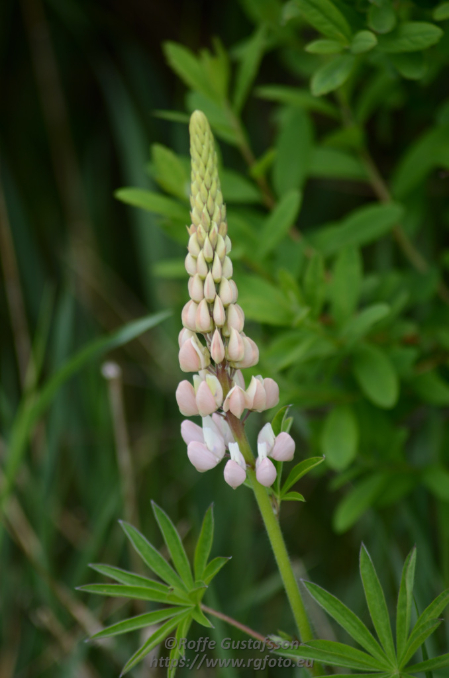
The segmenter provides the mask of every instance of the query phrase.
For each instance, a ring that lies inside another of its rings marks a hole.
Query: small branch
[[[231,617],[227,615],[201,604],[201,608],[203,611],[220,619],[240,630],[244,633],[260,641],[268,644],[266,637],[260,634],[249,627],[243,624]]]

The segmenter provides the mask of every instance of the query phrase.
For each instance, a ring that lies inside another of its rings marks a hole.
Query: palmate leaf
[[[114,624],[91,636],[90,640],[102,639],[140,629],[166,620],[176,616],[185,615],[187,609],[178,606],[166,608],[143,614],[130,618],[126,619]]]
[[[449,653],[432,659],[427,660],[411,666],[407,667],[407,672],[410,673],[424,672],[427,671],[436,670],[444,667],[449,666]]]
[[[292,486],[312,469],[320,464],[324,461],[324,457],[311,457],[300,462],[292,469],[287,478],[282,489],[282,495],[285,495],[289,491]]]
[[[177,603],[181,605],[188,605],[191,601],[187,598],[180,596],[173,592],[170,588],[166,587],[166,591],[162,591],[144,586],[132,586],[117,584],[89,584],[77,588],[79,590],[105,596],[120,597],[165,603]]]
[[[152,508],[161,531],[166,545],[169,551],[173,563],[179,575],[189,590],[194,587],[194,583],[189,562],[180,537],[174,525],[171,520],[165,512],[152,501]]]
[[[327,665],[366,671],[384,670],[385,666],[367,654],[350,646],[332,641],[311,641],[306,644],[296,649],[280,649],[273,652],[279,654],[285,657],[311,659],[315,660]]]
[[[207,564],[212,546],[214,531],[214,524],[213,505],[211,505],[207,511],[204,517],[200,534],[195,550],[194,563],[194,570],[196,580],[201,580]]]
[[[397,605],[396,626],[396,644],[398,657],[401,657],[405,648],[410,627],[411,612],[413,599],[413,589],[416,560],[416,546],[407,557],[403,568]]]
[[[145,586],[154,590],[158,590],[162,592],[166,591],[168,587],[159,582],[113,566],[98,564],[90,564],[89,567],[98,572],[122,584],[134,586]]]
[[[441,624],[442,620],[431,620],[420,626],[418,630],[412,633],[405,649],[403,657],[400,660],[401,665],[405,665],[413,656],[418,649],[426,640]]]

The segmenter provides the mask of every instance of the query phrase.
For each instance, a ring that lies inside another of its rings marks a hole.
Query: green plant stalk
[[[245,432],[242,422],[229,412],[227,418],[235,439],[246,461],[251,466],[248,470],[248,475],[271,545],[298,630],[301,642],[306,642],[313,639],[313,635],[304,604],[293,570],[279,523],[275,515],[267,489],[257,481],[254,469],[255,459]],[[317,664],[313,668],[313,674],[318,675],[322,668]]]

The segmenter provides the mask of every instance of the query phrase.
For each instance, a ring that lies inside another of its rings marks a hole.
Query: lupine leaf
[[[188,604],[188,600],[172,592],[170,588],[163,592],[158,589],[153,589],[147,586],[132,586],[117,584],[89,584],[77,588],[80,590],[100,595],[116,597],[120,597],[158,602],[173,603],[178,603],[182,605]]]
[[[313,583],[304,581],[304,584],[309,592],[322,608],[357,642],[368,652],[382,662],[386,661],[384,653],[378,642],[359,618],[350,609],[334,596],[319,586]]]
[[[269,282],[258,277],[249,275],[241,275],[236,280],[239,291],[239,303],[245,310],[245,316],[249,319],[255,320],[262,323],[281,326],[291,326],[294,319],[294,314],[289,301],[285,296],[280,289]]]
[[[351,38],[351,29],[345,17],[335,5],[329,0],[296,0],[296,4],[309,23],[317,30],[328,38],[345,43]]]
[[[362,390],[368,399],[379,407],[387,409],[394,407],[397,401],[399,393],[399,381],[395,370],[389,359],[382,350],[370,344],[366,344],[359,346],[354,356],[353,367],[354,374]]]
[[[406,667],[409,673],[415,673],[436,670],[444,667],[449,666],[449,653],[428,660],[423,662],[418,663],[414,665]]]
[[[315,316],[319,315],[325,300],[326,292],[326,285],[324,263],[323,258],[319,252],[314,252],[308,263],[305,273],[303,282],[304,286],[304,293],[307,303],[311,308],[312,312]]]
[[[185,222],[186,218],[186,207],[174,200],[158,193],[143,189],[137,188],[121,188],[114,192],[115,197],[121,201],[127,204],[144,209],[155,214],[166,217]]]
[[[416,559],[416,546],[408,555],[403,568],[397,604],[396,623],[396,637],[397,654],[400,658],[406,645],[410,627],[411,613],[413,598],[413,590]]]
[[[421,625],[423,625],[430,620],[438,618],[439,616],[449,603],[449,589],[446,589],[424,610],[418,618],[414,627],[413,632],[417,631]]]
[[[149,568],[163,580],[176,589],[178,588],[183,591],[187,590],[186,586],[168,563],[162,556],[147,540],[138,530],[131,525],[123,521],[120,521],[121,526],[130,540],[134,548]]]
[[[304,502],[306,501],[303,495],[295,491],[292,491],[282,495],[282,501],[297,501]]]
[[[216,99],[216,93],[211,85],[207,74],[200,60],[187,48],[177,43],[168,41],[163,44],[163,50],[169,65],[173,70],[187,86],[195,90],[212,99]]]
[[[301,189],[308,175],[312,150],[313,132],[309,114],[302,109],[298,108],[289,108],[283,117],[279,133],[276,142],[276,153],[273,166],[273,183],[277,194],[280,198],[293,190]]]
[[[205,570],[212,546],[214,531],[214,524],[213,505],[211,505],[206,512],[204,517],[200,534],[196,546],[194,560],[194,567],[195,579],[200,580],[203,576],[204,570]]]
[[[388,611],[383,591],[370,556],[363,544],[360,553],[360,572],[363,584],[366,599],[373,623],[381,643],[387,655],[393,663],[395,660],[395,651]]]
[[[332,643],[332,641],[311,641],[306,645],[302,645],[297,649],[284,649],[274,650],[273,654],[277,654],[286,657],[312,659],[328,665],[361,670],[372,670],[378,668],[378,666],[374,659],[367,654],[345,645],[338,643],[332,644],[334,651],[319,647],[315,647],[315,643]]]
[[[284,194],[272,212],[266,219],[263,227],[259,235],[259,245],[258,256],[262,258],[268,254],[278,245],[288,232],[294,225],[298,215],[301,203],[301,193],[296,190],[291,190]]]
[[[152,508],[161,531],[166,545],[168,549],[173,563],[176,570],[188,589],[193,588],[194,583],[189,562],[180,537],[173,523],[166,513],[153,501]]]
[[[311,81],[311,91],[314,96],[322,96],[339,88],[346,81],[350,74],[355,63],[355,57],[348,55],[344,55],[336,57],[326,64],[320,67],[313,75]]]
[[[390,305],[381,302],[380,303],[376,303],[364,309],[359,313],[347,321],[341,330],[341,336],[344,340],[352,343],[360,339],[370,332],[375,324],[390,314]]]
[[[287,478],[282,489],[282,494],[287,493],[290,488],[301,478],[305,475],[313,468],[319,465],[324,461],[324,457],[312,457],[304,460],[299,463],[292,469]]]
[[[209,562],[203,574],[202,578],[206,585],[210,583],[210,582],[218,573],[230,559],[230,557],[217,557]]]
[[[89,567],[102,574],[113,579],[118,582],[123,584],[135,586],[147,586],[154,590],[158,590],[162,592],[167,591],[168,587],[160,582],[121,569],[113,566],[98,564],[90,564]]]
[[[339,642],[326,640],[313,640],[306,643],[308,647],[341,656],[360,664],[360,668],[369,668],[383,670],[391,668],[385,658],[381,661],[362,651],[345,644]],[[362,667],[364,663],[366,666]]]
[[[397,21],[394,9],[391,0],[382,0],[379,2],[371,5],[368,14],[368,25],[378,33],[387,33],[393,29]]]
[[[374,473],[355,484],[353,488],[343,499],[338,505],[333,518],[334,529],[339,533],[345,532],[353,525],[368,508],[370,508],[390,479],[389,473]]]
[[[280,408],[272,420],[271,425],[275,436],[279,435],[283,430],[283,423],[287,415],[291,405],[287,405],[281,408]]]
[[[280,85],[265,85],[260,87],[256,88],[255,93],[258,97],[266,100],[273,101],[290,106],[295,106],[309,110],[316,111],[334,118],[339,118],[338,109],[326,100],[322,99],[318,99],[311,94],[308,90]]]
[[[317,146],[312,151],[309,172],[310,176],[315,177],[321,177],[337,179],[348,179],[360,181],[367,181],[367,176],[366,171],[359,159],[346,152],[339,149],[322,146]]]
[[[249,39],[246,44],[237,71],[236,80],[233,103],[236,111],[240,112],[247,98],[248,94],[257,72],[266,47],[267,39],[267,25],[261,24]]]
[[[179,616],[168,621],[159,628],[129,660],[124,666],[120,675],[122,676],[127,673],[138,663],[155,647],[161,643],[180,622]],[[190,617],[190,610],[186,615],[186,617]]]
[[[332,305],[332,313],[338,323],[342,323],[354,313],[359,299],[362,279],[362,262],[359,250],[354,247],[347,247],[341,249],[335,261],[330,289],[330,293]]]
[[[357,452],[359,433],[357,421],[352,408],[348,405],[340,405],[331,410],[324,423],[321,439],[321,444],[322,450],[330,467],[340,471],[346,468],[353,460]]]
[[[412,52],[426,49],[437,43],[443,35],[443,31],[438,26],[425,22],[406,22],[399,25],[395,31],[387,35],[379,36],[378,44],[380,49],[389,53]]]
[[[185,614],[186,609],[178,607],[170,607],[143,614],[130,618],[124,620],[114,624],[91,636],[90,640],[105,638],[125,633],[139,629],[151,626],[157,623],[176,616]]]
[[[177,197],[185,200],[189,194],[189,174],[185,166],[179,156],[170,149],[158,143],[151,145],[151,150],[155,177],[160,186],[166,191]]]
[[[198,606],[197,606],[192,609],[191,614],[193,619],[202,626],[203,626],[207,628],[214,628],[213,624],[211,622],[204,614]]]
[[[376,46],[378,41],[376,35],[372,32],[367,30],[363,30],[356,33],[353,38],[351,44],[351,52],[354,54],[360,54],[368,51],[372,49]]]
[[[414,629],[407,643],[402,655],[399,655],[400,663],[405,666],[407,663],[413,656],[418,649],[425,641],[441,624],[443,620],[429,620],[429,621],[421,625],[417,631]]]

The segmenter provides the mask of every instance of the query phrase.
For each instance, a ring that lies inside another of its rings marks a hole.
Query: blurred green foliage
[[[133,640],[93,647],[79,641],[98,630],[96,618],[109,625],[124,617],[122,609],[75,594],[74,587],[87,582],[87,564],[93,560],[136,567],[116,520],[125,517],[159,545],[148,502],[152,497],[171,515],[191,555],[205,508],[215,500],[216,550],[234,556],[204,600],[265,633],[281,628],[292,632],[287,607],[250,493],[225,486],[219,470],[200,477],[189,465],[182,442],[174,393],[179,378],[177,351],[180,311],[188,296],[184,269],[189,177],[187,119],[196,107],[206,112],[220,145],[222,187],[228,210],[235,274],[251,334],[262,347],[258,372],[280,381],[282,404],[290,404],[298,459],[326,454],[327,460],[302,481],[306,503],[286,502],[282,517],[287,543],[299,570],[341,598],[359,614],[365,614],[355,576],[360,539],[364,539],[375,561],[388,564],[381,577],[389,601],[400,579],[402,560],[413,542],[420,547],[415,596],[419,610],[449,583],[449,464],[447,418],[449,399],[449,291],[444,281],[449,264],[448,226],[449,102],[446,83],[449,63],[448,3],[378,0],[234,0],[230,2],[98,3],[70,0],[7,0],[0,5],[0,46],[3,92],[0,114],[0,253],[3,277],[0,398],[2,495],[0,674],[25,678],[115,675],[137,646]],[[107,356],[119,364],[101,368],[98,338],[165,308],[174,311],[168,319]],[[427,643],[430,657],[448,646],[448,623]],[[309,610],[319,638],[333,634],[317,607]],[[125,604],[133,614],[143,611],[136,602]],[[36,404],[46,392],[45,411]]]

